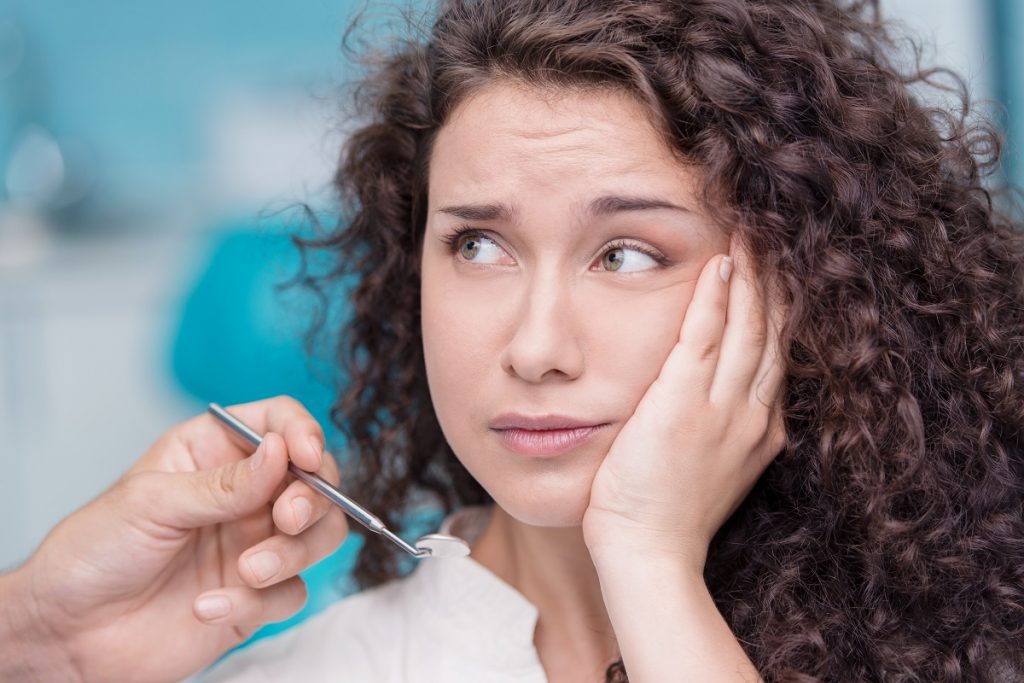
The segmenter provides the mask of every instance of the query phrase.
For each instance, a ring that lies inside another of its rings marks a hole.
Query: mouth
[[[494,429],[501,438],[506,448],[522,455],[534,457],[554,456],[571,450],[583,444],[609,424],[602,424],[556,429],[528,429],[517,427],[502,429]]]

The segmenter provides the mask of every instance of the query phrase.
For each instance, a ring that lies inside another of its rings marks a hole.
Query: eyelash
[[[660,265],[665,266],[670,263],[669,259],[660,253],[641,244],[624,240],[618,240],[608,245],[608,249],[602,252],[601,256],[615,249],[624,248],[634,249],[650,257]],[[462,236],[472,234],[483,237],[487,237],[485,232],[469,226],[459,226],[441,239],[446,244],[450,254],[455,255],[458,251],[458,244]],[[623,273],[629,275],[639,273]]]

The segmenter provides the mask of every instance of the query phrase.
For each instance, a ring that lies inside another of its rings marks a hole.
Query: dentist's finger
[[[334,507],[308,530],[296,536],[275,534],[242,553],[237,562],[237,572],[245,583],[253,587],[269,586],[288,579],[319,561],[338,548],[345,539],[350,528],[342,510]]]
[[[203,593],[196,597],[193,603],[193,614],[201,621],[208,624],[225,624],[254,627],[241,634],[245,635],[264,623],[281,621],[297,613],[305,604],[307,597],[307,589],[301,577],[294,577],[286,581],[267,589],[256,589],[245,586],[234,586],[221,588]]]
[[[212,469],[188,472],[142,471],[128,475],[121,484],[124,494],[133,497],[131,508],[134,512],[143,514],[151,521],[170,527],[188,529],[241,519],[268,504],[284,478],[287,470],[287,452],[281,435],[271,433],[265,437],[260,447],[247,458]]]
[[[323,517],[334,505],[303,481],[296,479],[289,484],[274,502],[272,514],[275,525],[286,534],[295,535],[310,527]],[[330,455],[325,453],[324,463],[317,474],[337,487],[340,483],[340,476],[337,464]]]
[[[274,432],[282,435],[286,442],[290,459],[298,466],[307,471],[316,472],[322,465],[325,440],[323,430],[316,420],[300,402],[289,396],[282,395],[253,402],[225,406],[225,410],[246,424],[258,434],[262,435],[268,432]],[[218,424],[218,429],[225,429],[213,415],[206,415],[205,419]]]
[[[286,397],[279,399],[284,406],[279,410],[275,410],[274,416],[268,416],[268,423],[273,431],[278,417],[285,423],[281,425],[292,462],[302,469],[311,472],[319,471],[327,459],[324,454],[325,442],[323,431],[319,424],[298,401]]]

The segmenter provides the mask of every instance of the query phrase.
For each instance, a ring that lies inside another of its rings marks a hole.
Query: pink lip
[[[521,454],[531,456],[553,456],[575,448],[585,442],[606,425],[597,425],[563,429],[535,430],[513,428],[509,429],[498,430],[506,447]]]
[[[565,452],[579,446],[608,424],[595,420],[556,414],[533,416],[516,413],[504,413],[491,420],[490,427],[499,433],[505,446],[512,451],[529,456],[550,456]]]
[[[555,414],[536,416],[531,416],[515,413],[504,413],[492,420],[489,426],[493,429],[499,430],[510,429],[535,430],[561,430],[597,426],[600,422],[591,420]]]

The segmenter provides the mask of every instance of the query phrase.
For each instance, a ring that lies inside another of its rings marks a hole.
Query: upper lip
[[[545,430],[568,429],[595,426],[604,424],[593,420],[577,418],[563,415],[552,414],[537,416],[531,416],[515,413],[504,413],[491,420],[490,427],[497,430],[518,428],[528,430]]]

